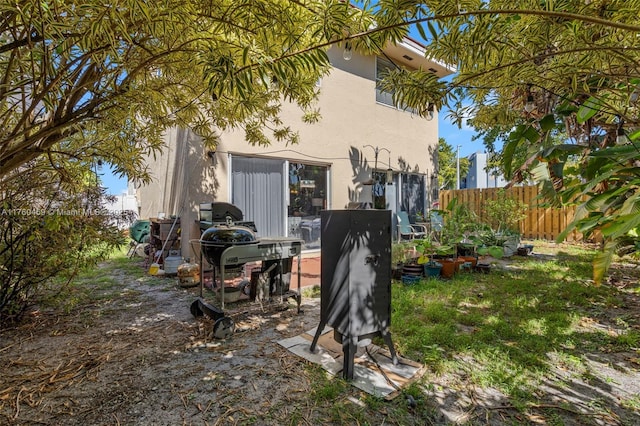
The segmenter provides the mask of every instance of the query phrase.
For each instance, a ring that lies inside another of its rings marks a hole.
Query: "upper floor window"
[[[380,57],[376,57],[376,102],[395,107],[392,99],[393,93],[384,91],[380,87],[379,82],[381,82],[386,72],[394,68],[393,64],[389,61]]]
[[[394,64],[386,58],[376,57],[376,102],[409,112],[416,113],[416,111],[412,108],[408,108],[403,105],[396,105],[393,101],[393,92],[384,91],[380,88],[380,84],[387,72],[396,68]]]

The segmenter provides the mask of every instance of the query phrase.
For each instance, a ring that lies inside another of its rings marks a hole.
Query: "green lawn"
[[[552,364],[561,366],[571,374],[586,376],[590,373],[584,357],[590,352],[634,351],[640,347],[640,335],[637,315],[627,314],[627,320],[609,312],[624,305],[624,293],[633,294],[634,288],[621,289],[608,285],[594,286],[591,280],[591,251],[582,247],[563,246],[559,248],[537,241],[535,252],[550,253],[555,250],[555,255],[521,257],[517,256],[492,267],[490,274],[460,273],[450,280],[426,279],[410,287],[396,281],[392,288],[392,333],[397,350],[405,356],[425,364],[431,376],[464,373],[465,385],[496,388],[510,398],[513,404],[525,406],[536,402],[536,393],[541,381],[549,375]]]

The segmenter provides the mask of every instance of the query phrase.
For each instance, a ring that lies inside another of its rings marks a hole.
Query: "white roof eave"
[[[388,44],[383,50],[389,57],[410,68],[428,70],[435,70],[438,77],[444,77],[451,74],[454,74],[457,70],[455,66],[449,65],[433,59],[425,57],[426,52],[423,46],[412,38],[405,37],[402,42],[395,44]],[[407,59],[405,55],[411,58]]]

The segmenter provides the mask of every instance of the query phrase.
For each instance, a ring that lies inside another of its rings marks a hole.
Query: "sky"
[[[479,151],[484,152],[485,148],[481,140],[473,141],[472,138],[476,133],[474,129],[464,124],[460,129],[456,124],[452,124],[447,117],[448,110],[443,110],[439,112],[439,138],[444,138],[447,143],[452,146],[455,152],[458,145],[460,145],[460,157],[463,158],[468,156],[471,154]]]
[[[127,191],[127,179],[117,177],[113,175],[112,170],[104,166],[102,171],[99,174],[102,181],[102,185],[107,189],[107,193],[111,195],[120,195]]]

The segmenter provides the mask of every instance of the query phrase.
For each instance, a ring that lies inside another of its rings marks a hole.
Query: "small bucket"
[[[160,265],[157,263],[155,262],[151,264],[149,268],[149,274],[153,276],[157,275],[160,268]]]

